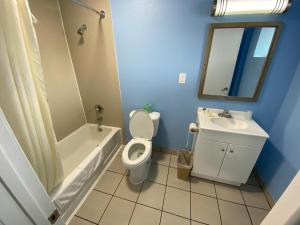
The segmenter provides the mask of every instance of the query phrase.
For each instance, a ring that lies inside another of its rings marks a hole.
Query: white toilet
[[[160,113],[156,112],[148,113],[143,110],[135,110],[130,113],[129,129],[131,134],[133,138],[125,147],[122,154],[122,161],[125,167],[130,170],[129,177],[130,181],[134,184],[138,184],[143,182],[147,178],[149,170],[151,164],[152,142],[152,138],[156,135],[159,125]]]

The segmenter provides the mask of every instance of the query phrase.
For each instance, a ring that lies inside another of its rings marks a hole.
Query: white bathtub
[[[63,217],[69,217],[64,214],[70,214],[71,208],[76,207],[76,202],[80,201],[79,197],[84,195],[84,190],[88,189],[88,188],[101,172],[114,153],[121,147],[121,130],[120,128],[105,126],[101,126],[102,132],[98,132],[97,125],[91,124],[86,124],[59,142],[58,143],[58,149],[61,154],[64,173],[64,180],[52,191],[50,195]]]

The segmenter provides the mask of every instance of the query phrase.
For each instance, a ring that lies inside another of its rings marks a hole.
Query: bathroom
[[[235,225],[300,224],[299,184],[300,155],[298,151],[299,116],[300,48],[300,2],[284,0],[190,0],[184,1],[170,0],[1,0],[0,5],[1,46],[0,57],[0,200],[0,224],[59,224],[82,225],[105,224],[186,225],[212,224]],[[263,59],[263,63],[255,62],[259,68],[254,85],[249,80],[237,91],[232,91],[220,78],[229,71],[230,80],[236,81],[237,69],[254,67],[245,55],[240,58],[241,47],[247,32],[255,42],[260,49],[252,47],[256,60]],[[261,43],[256,33],[262,34],[265,29],[265,39]],[[234,155],[241,150],[250,154]],[[218,92],[211,93],[215,87]]]

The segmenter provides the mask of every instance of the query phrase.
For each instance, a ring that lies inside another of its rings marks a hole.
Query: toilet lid
[[[131,118],[129,122],[129,127],[132,137],[137,138],[142,138],[147,140],[151,140],[153,136],[154,132],[154,125],[152,120],[149,114],[143,110],[139,110],[135,111]]]

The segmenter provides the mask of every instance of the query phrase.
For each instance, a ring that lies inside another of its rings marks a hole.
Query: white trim
[[[116,45],[114,29],[113,17],[111,5],[109,0],[108,2],[109,9],[110,11],[111,25],[112,31],[113,43],[116,67],[117,75],[118,84],[119,92],[120,102],[121,106],[122,124],[122,142],[125,143],[125,123],[123,111],[123,105],[122,92],[121,88],[119,70],[118,61]]]

